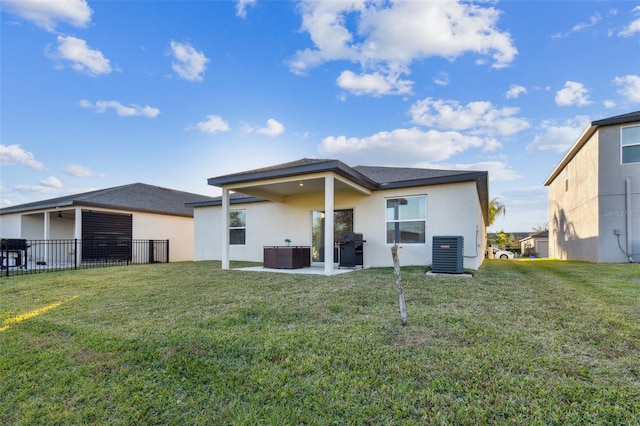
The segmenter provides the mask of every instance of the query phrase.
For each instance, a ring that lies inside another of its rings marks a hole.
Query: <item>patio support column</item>
[[[45,240],[43,249],[43,259],[39,259],[48,263],[49,265],[48,252],[48,248],[49,244],[48,241],[50,238],[50,232],[51,222],[50,224],[51,212],[44,212],[44,222],[43,239]],[[36,262],[38,259],[34,259]]]
[[[82,209],[78,206],[75,210],[74,235],[74,239],[81,241],[82,237]],[[81,263],[81,258],[82,244],[77,245],[77,250],[75,254],[76,260],[75,258],[76,263],[75,263],[78,267]]]
[[[334,225],[334,187],[335,187],[333,174],[325,177],[325,208],[324,206],[325,215],[324,250],[325,248],[324,259],[324,271],[325,275],[332,275],[334,264],[334,231],[333,233]]]
[[[229,190],[223,187],[222,192],[222,209],[221,216],[222,214],[221,223],[222,223],[221,236],[222,251],[221,252],[221,268],[224,270],[228,270],[230,267],[229,256]]]

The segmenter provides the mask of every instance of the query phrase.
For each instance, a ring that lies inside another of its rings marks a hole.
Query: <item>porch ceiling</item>
[[[318,193],[323,193],[325,188],[325,175],[317,176],[303,176],[305,175],[283,178],[250,182],[244,182],[226,186],[230,190],[276,202],[283,202],[288,196]],[[343,178],[334,175],[334,191],[340,191],[351,190],[366,195],[370,195],[371,191],[361,186]]]

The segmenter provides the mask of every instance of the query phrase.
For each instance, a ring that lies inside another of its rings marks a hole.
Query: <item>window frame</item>
[[[634,124],[636,125],[624,126],[620,127],[620,164],[623,165],[639,164],[640,160],[638,161],[624,162],[624,148],[633,147],[640,148],[640,138],[637,142],[626,144],[625,145],[623,135],[625,129],[634,128],[638,128],[638,132],[640,133],[640,124]]]
[[[394,223],[396,224],[393,231],[395,236],[399,236],[400,241],[396,241],[397,244],[412,245],[427,245],[427,219],[428,215],[427,210],[427,194],[417,194],[413,195],[386,197],[384,201],[384,221],[385,243],[392,246],[394,242],[388,240],[389,234],[389,224]],[[422,207],[424,214],[424,218],[398,218],[389,220],[387,212],[389,208],[388,202],[394,200],[399,200],[401,199],[421,199]],[[403,223],[422,223],[424,232],[423,235],[424,241],[402,241],[402,232],[399,225]]]
[[[246,209],[233,209],[229,211],[229,230],[228,228],[229,236],[229,245],[246,245]],[[233,221],[231,217],[232,213],[242,212],[243,222],[243,226],[232,226]],[[232,231],[242,231],[242,242],[234,242],[234,238],[232,238]]]

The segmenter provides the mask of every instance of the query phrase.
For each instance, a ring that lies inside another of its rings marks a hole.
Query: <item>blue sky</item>
[[[1,77],[0,132],[0,207],[136,182],[140,182],[214,196],[220,191],[206,184],[207,178],[303,158],[336,158],[348,164],[483,170],[490,172],[490,194],[506,206],[506,216],[499,218],[489,231],[525,232],[547,223],[547,192],[542,182],[591,121],[640,109],[640,3],[627,1],[311,1],[168,1],[0,0]]]

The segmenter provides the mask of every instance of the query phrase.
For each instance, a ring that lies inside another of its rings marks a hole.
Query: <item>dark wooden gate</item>
[[[131,261],[132,257],[132,214],[121,214],[101,212],[82,211],[82,260],[85,261]]]

